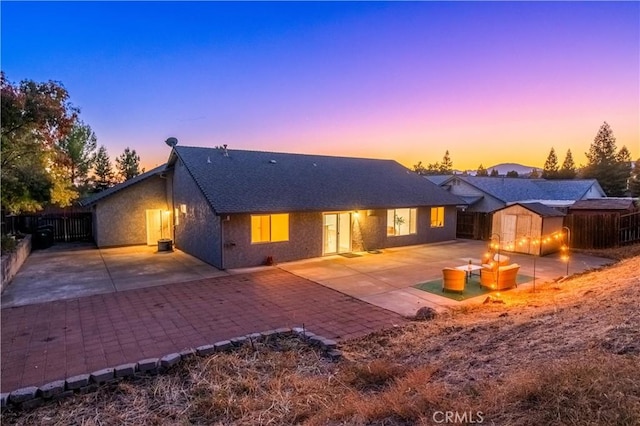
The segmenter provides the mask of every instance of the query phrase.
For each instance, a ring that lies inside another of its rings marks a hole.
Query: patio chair
[[[515,263],[510,265],[498,267],[497,269],[487,268],[483,268],[480,272],[480,285],[494,290],[502,290],[517,287],[516,277],[521,265]]]
[[[442,270],[443,274],[443,286],[442,291],[453,291],[462,293],[465,289],[466,275],[465,271],[452,268],[445,268]]]

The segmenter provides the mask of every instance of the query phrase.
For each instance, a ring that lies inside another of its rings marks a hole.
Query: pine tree
[[[484,168],[482,164],[480,164],[477,170],[476,176],[484,177],[488,176],[488,173],[486,169]]]
[[[117,169],[122,180],[125,181],[137,176],[141,173],[140,166],[140,158],[137,154],[135,150],[131,150],[128,146],[121,155],[115,160]]]
[[[573,179],[576,177],[577,173],[576,167],[573,159],[572,154],[570,149],[568,149],[566,154],[565,159],[558,173],[558,177],[561,179]]]
[[[517,178],[519,177],[519,173],[517,171],[513,170],[506,173],[506,177],[513,178]]]
[[[533,168],[529,175],[529,178],[532,179],[536,179],[540,178],[540,175],[537,169],[535,168]]]
[[[98,192],[113,186],[115,182],[115,178],[110,159],[105,146],[100,146],[97,153],[94,158],[94,191]]]
[[[419,175],[425,175],[426,173],[426,169],[423,165],[421,161],[418,162],[418,163],[413,166],[413,170]]]
[[[544,165],[542,173],[542,179],[558,179],[558,170],[559,170],[557,157],[554,148],[552,147]]]
[[[439,172],[442,174],[452,174],[453,172],[453,164],[451,160],[450,155],[448,150],[447,149],[442,162],[439,166]]]
[[[499,174],[498,170],[494,168],[494,169],[491,170],[490,177],[498,177],[499,175]]]
[[[640,197],[640,157],[635,161],[634,165],[629,182],[629,189],[631,197]]]
[[[622,158],[620,154],[616,154],[616,140],[608,123],[606,121],[600,128],[589,150],[586,154],[589,162],[583,170],[583,178],[589,178],[596,179],[608,196],[624,196],[627,189],[630,169],[630,161],[626,162],[620,161]],[[627,149],[624,146],[621,150],[622,156],[630,160],[630,156]]]

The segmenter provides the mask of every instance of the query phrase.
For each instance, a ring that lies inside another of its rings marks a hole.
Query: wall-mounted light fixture
[[[186,214],[187,212],[187,208],[186,204],[180,204],[180,211],[182,214]]]

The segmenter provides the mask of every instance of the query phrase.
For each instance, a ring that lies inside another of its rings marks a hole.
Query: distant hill
[[[527,166],[517,163],[501,163],[485,168],[489,174],[495,168],[502,177],[511,171],[516,171],[520,177],[525,177],[529,175],[534,168],[541,174],[543,170],[539,167]],[[461,174],[465,172],[470,175],[475,176],[477,169],[463,171],[461,170],[454,170],[454,174]]]
[[[501,163],[493,166],[487,167],[486,169],[490,174],[491,170],[496,169],[500,175],[506,175],[510,171],[516,171],[520,176],[527,175],[531,173],[532,169],[536,169],[539,173],[543,172],[541,168],[531,166],[527,166],[517,163]]]

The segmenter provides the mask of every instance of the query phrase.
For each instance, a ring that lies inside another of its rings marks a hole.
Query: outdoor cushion
[[[489,269],[494,269],[494,270],[498,267],[505,266],[509,264],[510,260],[509,256],[504,255],[500,254],[495,254],[492,260],[491,260],[487,263],[483,263],[482,266]],[[486,262],[486,257],[485,260]]]

